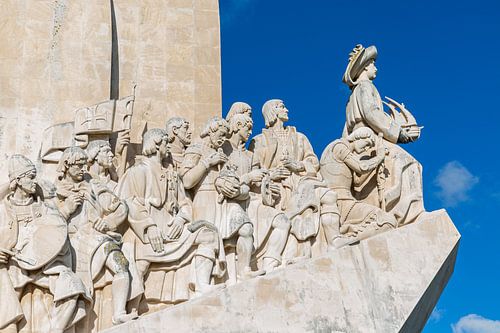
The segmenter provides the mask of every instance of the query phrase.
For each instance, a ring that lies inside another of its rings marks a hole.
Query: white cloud
[[[439,189],[438,195],[446,207],[451,207],[456,205],[469,199],[468,192],[479,182],[479,178],[475,176],[465,167],[457,161],[451,161],[444,165],[444,166],[439,172],[434,182]]]
[[[430,320],[434,322],[439,322],[442,318],[444,314],[445,311],[442,309],[437,308],[439,307],[435,307],[432,312],[430,316]]]
[[[474,314],[470,314],[463,317],[455,324],[451,325],[453,333],[500,333],[500,321],[488,319],[478,315]]]

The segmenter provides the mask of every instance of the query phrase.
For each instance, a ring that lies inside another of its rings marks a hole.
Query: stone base
[[[150,333],[170,331],[181,332],[360,332],[417,332],[422,329],[453,271],[459,243],[460,235],[445,210],[429,213],[418,222],[374,237],[353,246],[346,247],[325,256],[305,261],[276,271],[271,274],[229,287],[165,310],[145,316],[135,321],[105,330],[110,333],[146,332]]]

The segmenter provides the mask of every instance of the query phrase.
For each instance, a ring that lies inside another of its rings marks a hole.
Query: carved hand
[[[288,178],[291,174],[291,173],[287,168],[283,167],[281,167],[271,170],[270,175],[271,180],[275,181],[279,181]]]
[[[9,260],[10,256],[9,254],[5,252],[1,249],[0,250],[0,264],[7,264]]]
[[[273,197],[277,198],[281,196],[281,189],[279,185],[274,183],[271,183],[269,186],[269,188],[271,192]]]
[[[420,137],[421,131],[420,127],[418,126],[412,125],[406,129],[409,137],[412,142],[416,140]]]
[[[227,157],[225,154],[219,151],[218,151],[209,156],[206,160],[206,162],[210,167],[223,163],[227,162],[228,158]]]
[[[305,167],[303,162],[298,161],[288,158],[284,158],[286,159],[282,159],[283,166],[292,172],[300,172],[305,170]]]
[[[162,236],[161,230],[155,225],[148,227],[147,232],[147,236],[149,241],[152,248],[155,252],[161,252],[164,250],[164,246],[163,242],[164,240]]]
[[[130,141],[130,130],[123,130],[125,131],[118,132],[117,140],[115,149],[115,153],[118,155],[121,155],[125,146],[129,145]]]
[[[76,193],[67,197],[65,201],[64,200],[64,205],[69,213],[70,214],[74,213],[83,202],[84,196]]]
[[[99,219],[94,225],[94,229],[100,232],[104,233],[109,230],[110,230],[109,226],[105,221],[104,219]]]
[[[252,182],[253,183],[262,181],[262,180],[266,173],[266,171],[262,169],[254,169],[256,170],[252,170],[248,175],[250,182]]]
[[[171,239],[178,239],[182,233],[184,224],[185,224],[185,220],[181,218],[176,217],[173,223],[169,233],[168,236]]]
[[[237,196],[240,192],[240,186],[237,184],[232,183],[222,178],[217,178],[215,183],[216,187],[220,193],[222,193],[225,197],[229,198],[233,198]]]

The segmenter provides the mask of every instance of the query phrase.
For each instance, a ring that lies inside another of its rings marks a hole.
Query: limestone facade
[[[144,127],[164,127],[165,120],[175,115],[181,115],[190,121],[196,134],[208,118],[221,113],[220,39],[218,0],[150,0],[146,1],[124,0],[102,1],[39,0],[35,1],[2,0],[3,13],[0,55],[0,147],[1,154],[0,171],[6,171],[6,161],[13,153],[21,153],[33,160],[37,160],[44,129],[55,124],[74,121],[74,110],[111,99],[132,95],[135,87],[136,104],[131,136],[132,143],[140,142]]]

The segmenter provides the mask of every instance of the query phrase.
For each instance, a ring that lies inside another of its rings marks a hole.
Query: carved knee
[[[239,235],[242,237],[249,237],[253,236],[253,227],[251,223],[245,223],[239,230]]]
[[[205,228],[199,232],[199,233],[196,238],[196,244],[203,247],[212,249],[213,250],[217,249],[219,245],[219,240],[218,242],[219,237],[217,231],[212,230]]]
[[[291,226],[291,222],[290,221],[286,216],[285,214],[281,214],[277,216],[276,216],[273,221],[272,223],[272,227],[276,229],[278,229],[286,231],[290,230]]]
[[[110,253],[108,257],[107,264],[108,269],[109,269],[115,274],[124,273],[128,273],[129,267],[129,263],[122,252],[123,251],[115,250]]]
[[[328,190],[321,196],[320,201],[320,202],[322,206],[326,206],[337,205],[337,193],[332,190]]]

